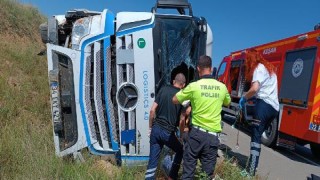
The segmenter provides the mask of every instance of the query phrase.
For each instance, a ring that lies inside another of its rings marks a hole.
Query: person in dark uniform
[[[194,179],[194,175],[197,163],[197,159],[200,159],[203,171],[207,174],[208,178],[212,178],[216,162],[218,147],[219,143],[218,134],[222,131],[221,124],[221,117],[222,105],[227,106],[231,103],[231,98],[225,85],[212,77],[212,62],[210,56],[201,56],[198,62],[197,69],[199,73],[200,80],[189,84],[187,87],[181,90],[173,97],[172,101],[176,104],[181,103],[189,99],[191,103],[191,113],[192,119],[191,124],[184,147],[183,162],[183,170],[182,179]]]
[[[152,106],[150,112],[149,123],[149,127],[151,131],[150,138],[150,152],[149,161],[145,175],[145,179],[155,179],[155,175],[161,151],[164,145],[170,148],[176,153],[173,161],[171,169],[169,175],[169,179],[177,179],[178,173],[182,159],[183,153],[183,147],[181,143],[178,139],[175,133],[180,123],[180,117],[182,106],[180,105],[176,105],[172,103],[172,98],[179,90],[185,86],[185,77],[181,72],[174,77],[173,86],[166,86],[160,89]]]

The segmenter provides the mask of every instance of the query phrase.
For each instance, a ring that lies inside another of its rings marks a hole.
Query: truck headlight
[[[74,23],[72,33],[72,49],[79,49],[80,42],[82,38],[89,34],[90,30],[90,28],[91,18],[89,17],[85,17],[87,18],[83,18],[79,19]]]

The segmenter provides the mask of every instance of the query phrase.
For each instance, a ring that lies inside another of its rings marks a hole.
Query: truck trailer
[[[107,155],[115,155],[120,162],[144,162],[148,160],[150,147],[148,133],[149,111],[157,93],[162,86],[170,84],[177,73],[182,72],[186,77],[188,82],[197,78],[196,67],[196,61],[202,55],[212,56],[212,32],[204,17],[194,17],[191,4],[186,0],[158,0],[150,12],[120,12],[115,15],[108,9],[99,12],[82,9],[67,11],[65,15],[56,15],[49,18],[47,23],[40,26],[42,39],[47,48],[48,71],[50,88],[54,144],[57,156],[76,155],[83,149],[87,148],[93,154],[102,156]],[[158,12],[162,9],[171,12],[165,14]],[[177,13],[172,13],[175,9]]]
[[[233,52],[222,60],[217,72],[216,77],[219,81],[224,82],[227,86],[232,98],[231,106],[227,108],[223,107],[223,114],[227,114],[235,116],[239,113],[238,103],[242,95],[248,91],[251,85],[250,80],[246,80],[244,76],[244,72],[245,50],[253,48],[260,52],[263,57],[275,66],[278,80],[278,92],[280,107],[280,111],[278,117],[273,120],[267,129],[263,134],[262,139],[263,144],[270,147],[277,145],[291,149],[294,149],[296,144],[302,144],[300,145],[310,144],[311,150],[315,157],[320,157],[320,64],[320,31],[319,26],[315,26],[314,31],[309,32],[272,42],[241,50]],[[247,113],[242,117],[252,118],[252,112],[254,109],[254,100],[246,104]]]

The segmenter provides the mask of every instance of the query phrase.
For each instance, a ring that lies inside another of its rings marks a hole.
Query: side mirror
[[[314,26],[314,30],[316,30],[320,29],[320,23],[319,23]]]
[[[218,78],[216,77],[217,75],[217,68],[215,67],[213,67],[212,75],[214,79]]]

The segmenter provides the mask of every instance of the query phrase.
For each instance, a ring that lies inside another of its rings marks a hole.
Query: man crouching
[[[175,133],[178,125],[180,124],[179,119],[182,107],[181,105],[176,105],[172,103],[172,99],[175,94],[181,89],[185,86],[186,81],[185,77],[181,72],[174,77],[173,86],[166,86],[160,89],[152,106],[150,111],[149,124],[149,129],[151,130],[150,139],[150,151],[149,160],[146,173],[145,175],[145,179],[155,179],[155,175],[161,151],[164,145],[170,148],[176,153],[173,162],[169,175],[169,179],[177,179],[178,173],[182,159],[183,153],[183,147],[181,143],[178,139]]]

